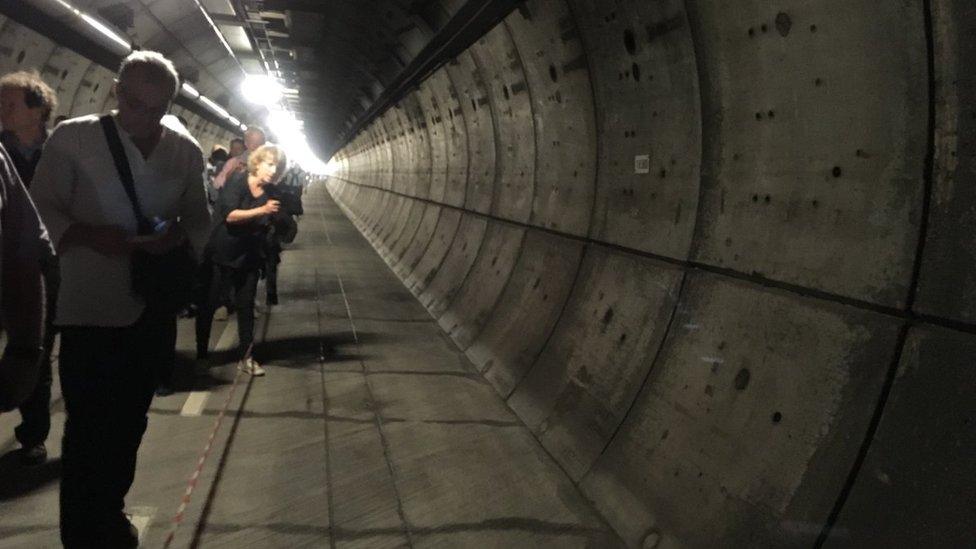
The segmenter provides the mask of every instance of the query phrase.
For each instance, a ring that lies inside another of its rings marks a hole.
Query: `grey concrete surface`
[[[972,398],[976,382],[969,358],[974,339],[972,189],[974,7],[956,0],[917,2],[597,2],[590,0],[530,0],[336,154],[342,168],[328,186],[342,208],[429,311],[630,547],[837,546],[960,547],[976,544],[975,460]],[[445,194],[417,192],[455,177],[450,157],[440,162],[441,148],[451,152],[467,135],[468,195],[462,206]],[[447,253],[443,221],[453,208],[463,216]],[[414,210],[441,208],[437,227]],[[444,117],[442,95],[461,105]],[[390,118],[402,126],[375,140]],[[438,161],[422,164],[429,144]],[[425,115],[406,117],[419,103]]]

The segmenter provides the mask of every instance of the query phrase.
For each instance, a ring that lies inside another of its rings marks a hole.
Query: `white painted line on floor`
[[[197,417],[201,416],[210,393],[209,391],[195,391],[190,393],[181,410],[180,415],[184,417]]]
[[[154,515],[156,511],[156,507],[138,507],[130,509],[132,514],[130,514],[129,519],[133,526],[137,529],[140,546],[145,539],[145,536]]]

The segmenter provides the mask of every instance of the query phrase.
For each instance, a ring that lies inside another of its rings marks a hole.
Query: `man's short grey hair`
[[[140,67],[147,69],[158,75],[161,84],[167,85],[171,87],[171,98],[175,98],[178,93],[180,84],[178,73],[173,63],[161,53],[147,50],[137,50],[128,55],[122,62],[120,66],[117,78],[120,83],[123,79],[126,72],[135,68]]]

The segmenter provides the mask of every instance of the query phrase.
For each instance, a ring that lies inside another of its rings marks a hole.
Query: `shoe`
[[[158,396],[163,397],[171,395],[174,393],[174,389],[170,385],[166,384],[160,384],[155,391],[155,395]]]
[[[21,465],[27,467],[31,467],[40,465],[46,462],[47,458],[47,453],[45,445],[43,443],[24,447],[20,450],[19,460]]]
[[[104,541],[108,546],[129,549],[136,549],[139,545],[139,531],[131,521],[131,515],[123,514],[117,522],[106,533]]]
[[[238,368],[243,372],[255,377],[260,377],[265,375],[265,370],[252,358],[248,357],[243,362],[239,364]]]
[[[227,307],[222,306],[215,311],[213,319],[219,321],[224,321],[228,320],[229,312]]]

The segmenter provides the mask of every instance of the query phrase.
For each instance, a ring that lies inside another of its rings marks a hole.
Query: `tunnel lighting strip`
[[[230,121],[231,115],[220,105],[215,102],[209,98],[205,96],[201,95],[199,98],[200,102],[209,108],[214,112],[222,116]]]
[[[59,4],[66,9],[70,11],[90,26],[125,49],[127,53],[132,51],[132,46],[130,42],[111,29],[101,22],[63,0],[54,0]]]
[[[200,99],[201,95],[192,85],[184,81],[181,85],[182,90],[195,99]]]
[[[235,61],[243,73],[244,69],[236,55],[218,27],[210,15],[201,3],[200,0],[193,0],[196,5],[215,34],[228,53]]]
[[[55,3],[75,16],[86,25],[122,48],[121,51],[116,52],[124,58],[135,50],[133,44],[127,39],[96,18],[84,12],[65,0],[54,0]],[[240,120],[232,115],[221,106],[202,94],[187,82],[183,82],[180,89],[186,97],[201,104],[236,128],[245,128]],[[213,21],[200,5],[199,0],[194,0],[203,12],[208,21],[214,29],[223,44],[230,50],[222,35],[213,25]],[[50,6],[47,10],[37,7],[42,11],[47,11],[49,16],[59,17],[50,13]],[[240,64],[235,55],[234,59],[240,68]]]

